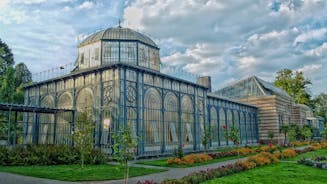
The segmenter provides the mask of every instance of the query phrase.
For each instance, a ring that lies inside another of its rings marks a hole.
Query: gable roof
[[[261,79],[256,76],[252,76],[245,79],[238,81],[215,92],[213,93],[223,96],[236,99],[239,99],[251,97],[268,96],[275,95],[282,96],[287,98],[291,98],[285,91],[280,88],[276,87],[273,83],[268,82]]]

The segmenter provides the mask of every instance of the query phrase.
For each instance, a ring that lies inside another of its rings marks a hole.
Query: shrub
[[[255,153],[255,151],[249,148],[244,147],[244,148],[237,149],[236,152],[237,150],[239,154],[242,155],[246,155],[250,154]]]
[[[152,180],[146,180],[144,181],[138,181],[137,184],[158,184]]]
[[[184,165],[190,165],[196,163],[206,162],[207,161],[212,160],[212,157],[207,154],[189,154],[191,155],[184,156],[182,159],[178,158],[171,158],[167,160],[167,164],[171,164]]]
[[[244,170],[248,170],[256,167],[256,164],[254,162],[246,161],[239,161],[235,163]]]
[[[292,158],[296,156],[297,154],[295,150],[291,148],[283,150],[282,151],[280,154],[280,158]]]
[[[272,163],[278,162],[278,158],[274,155],[270,153],[266,152],[263,152],[259,154],[248,158],[247,162],[252,162],[256,164],[256,166],[260,166],[265,165]]]
[[[0,165],[8,166],[9,165],[13,166],[15,165],[19,166],[24,165],[48,165],[71,164],[77,164],[79,161],[79,154],[78,150],[72,147],[65,145],[29,145],[25,146],[18,146],[14,148],[8,148],[0,147]],[[99,164],[105,162],[105,155],[98,150],[92,150],[90,154],[87,156],[86,161],[87,164]]]

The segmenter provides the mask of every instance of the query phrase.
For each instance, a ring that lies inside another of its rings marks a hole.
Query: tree
[[[203,133],[202,135],[201,142],[206,152],[208,144],[210,142],[211,138],[211,133],[209,129],[210,128],[206,128]]]
[[[131,160],[133,157],[134,151],[137,147],[137,139],[139,138],[133,138],[131,130],[132,129],[128,126],[124,127],[121,127],[121,129],[113,134],[114,143],[113,147],[114,153],[114,157],[120,164],[124,169],[124,174],[125,184],[129,183],[128,182],[129,169],[128,164],[128,160]]]
[[[91,118],[86,112],[82,112],[78,117],[77,115],[77,120],[75,123],[73,135],[74,145],[78,150],[80,154],[81,158],[81,167],[84,168],[84,164],[87,156],[89,155],[93,148],[94,138],[93,139],[94,124]]]
[[[14,63],[14,58],[12,53],[11,50],[6,43],[2,42],[1,38],[0,40],[0,82],[2,82],[1,78],[3,77],[1,76],[5,76],[5,72],[6,74],[8,68],[13,67]]]
[[[6,72],[4,77],[3,78],[1,82],[0,93],[0,102],[11,103],[13,102],[14,98],[14,94],[15,90],[14,81],[12,80],[14,77],[14,69],[11,67],[9,67]]]
[[[293,99],[296,103],[310,105],[311,103],[310,99],[311,95],[309,94],[308,85],[312,85],[311,81],[305,78],[302,72],[298,71],[293,72],[292,70],[288,69],[284,69],[279,71],[278,70],[275,80],[274,84],[287,92]]]
[[[287,139],[287,135],[290,129],[288,125],[282,125],[281,130],[284,135],[284,145],[286,145]]]
[[[313,109],[315,113],[315,115],[322,117],[326,120],[327,120],[327,95],[326,93],[322,93],[320,94],[313,99]]]
[[[305,140],[307,140],[311,141],[311,138],[313,134],[312,130],[310,126],[306,125],[307,126],[303,126],[303,129],[302,127],[301,132]]]
[[[271,144],[274,137],[274,132],[272,131],[268,131],[268,137],[270,140],[270,142]]]
[[[32,75],[31,73],[27,67],[24,63],[20,63],[15,66],[15,87],[17,88],[32,81]]]

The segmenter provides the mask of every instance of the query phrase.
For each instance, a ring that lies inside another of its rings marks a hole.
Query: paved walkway
[[[200,166],[185,168],[178,168],[158,167],[154,166],[155,168],[159,168],[168,169],[168,171],[153,174],[136,177],[129,178],[129,182],[127,183],[134,184],[138,182],[138,181],[151,180],[155,181],[155,182],[159,183],[164,180],[170,178],[168,179],[173,179],[182,178],[182,177],[194,172],[204,170],[216,168],[225,165],[234,163],[238,161],[237,159],[233,160],[225,161],[217,163],[216,163]],[[98,184],[120,184],[124,182],[124,180],[110,180],[112,181],[107,181],[95,182]],[[131,164],[131,166],[138,167],[144,167],[144,165],[136,164]],[[246,157],[242,158],[238,160],[244,160],[248,158]]]

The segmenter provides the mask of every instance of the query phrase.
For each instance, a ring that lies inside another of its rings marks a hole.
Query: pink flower
[[[271,150],[273,146],[273,145],[270,141],[269,146]]]

